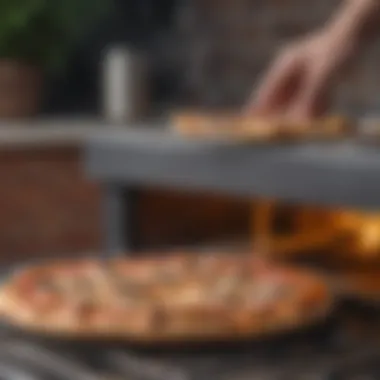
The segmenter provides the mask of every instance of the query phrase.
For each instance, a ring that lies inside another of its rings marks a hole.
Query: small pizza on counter
[[[244,141],[265,141],[311,139],[327,139],[343,137],[347,135],[351,128],[351,124],[346,118],[338,116],[330,116],[306,122],[296,122],[278,117],[262,117],[242,115],[230,113],[214,113],[190,112],[188,113],[180,113],[173,115],[171,122],[173,129],[180,134],[188,137],[201,138],[220,138]]]
[[[112,338],[144,342],[249,338],[289,330],[313,323],[326,316],[332,306],[332,300],[326,284],[319,276],[300,270],[275,265],[253,258],[251,254],[242,255],[180,253],[175,255],[151,258],[130,259],[126,258],[100,261],[93,259],[56,262],[28,267],[16,273],[3,285],[0,295],[0,307],[2,318],[11,324],[29,331],[61,337],[80,338]]]

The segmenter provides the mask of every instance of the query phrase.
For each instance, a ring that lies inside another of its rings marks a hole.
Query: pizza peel
[[[0,311],[0,329],[11,335],[16,335],[24,338],[35,339],[41,341],[92,344],[121,343],[136,346],[150,347],[165,346],[180,346],[197,345],[208,346],[221,343],[230,345],[277,340],[285,337],[294,336],[305,333],[309,333],[320,326],[325,326],[330,323],[334,318],[334,310],[335,302],[334,295],[331,293],[319,310],[316,310],[312,317],[304,320],[294,320],[282,325],[271,326],[264,330],[256,331],[247,331],[239,333],[232,331],[222,333],[217,331],[206,333],[201,331],[189,335],[183,334],[172,334],[170,335],[158,332],[154,334],[150,333],[145,335],[137,334],[131,334],[109,333],[105,331],[96,333],[83,331],[81,332],[65,331],[56,329],[43,325],[33,327],[21,324],[8,318]],[[57,262],[57,260],[44,259],[31,262],[27,264],[13,266],[4,269],[0,272],[2,284],[6,282],[12,274],[31,265],[45,265],[51,262]]]

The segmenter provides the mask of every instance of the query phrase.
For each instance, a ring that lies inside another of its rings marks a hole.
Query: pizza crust
[[[210,267],[204,273],[188,269],[194,258],[179,259],[175,256],[149,262],[129,260],[110,262],[109,267],[116,266],[122,272],[132,273],[132,268],[144,266],[146,271],[153,270],[154,265],[163,269],[166,265],[176,267],[176,274],[184,279],[183,283],[178,283],[172,288],[170,282],[164,284],[162,279],[148,291],[153,302],[148,302],[143,296],[127,304],[105,299],[81,302],[80,297],[70,294],[49,298],[51,292],[46,290],[38,291],[32,286],[28,292],[25,284],[30,285],[39,281],[44,273],[54,273],[56,278],[60,276],[58,272],[66,274],[81,268],[83,274],[92,266],[93,274],[105,263],[88,262],[60,263],[25,269],[14,276],[3,287],[0,294],[0,309],[3,319],[15,326],[31,332],[65,338],[106,338],[146,342],[193,340],[218,340],[247,338],[282,332],[314,323],[327,315],[332,305],[331,297],[324,282],[317,276],[283,268],[279,269],[259,262],[251,264],[251,271],[246,272],[249,259],[219,259],[212,255],[203,258],[202,264]],[[236,289],[240,289],[239,298],[225,298],[226,289],[234,289],[232,285],[223,283],[227,277],[237,281],[240,276],[251,276],[251,280],[245,280]],[[134,280],[147,281],[142,268]],[[210,287],[219,294],[214,295],[207,291]],[[280,289],[288,289],[281,295],[275,295]],[[211,276],[219,276],[212,281]]]

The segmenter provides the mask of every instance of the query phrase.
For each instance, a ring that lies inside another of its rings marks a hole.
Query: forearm
[[[341,8],[328,24],[328,29],[335,33],[344,35],[351,39],[358,44],[366,43],[371,41],[376,37],[380,35],[380,0],[346,0],[343,4]]]

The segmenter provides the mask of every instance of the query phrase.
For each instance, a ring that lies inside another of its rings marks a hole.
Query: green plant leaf
[[[0,57],[29,61],[47,68],[55,68],[63,65],[73,47],[101,18],[106,16],[111,9],[111,0],[6,0],[0,0]]]

